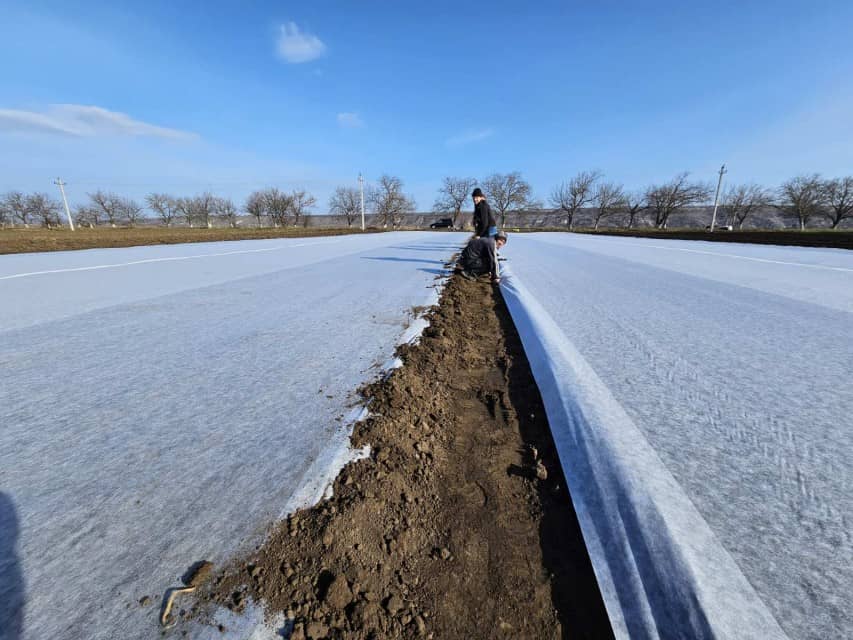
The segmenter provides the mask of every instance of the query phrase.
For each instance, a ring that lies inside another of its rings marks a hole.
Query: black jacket
[[[476,275],[487,273],[493,278],[499,276],[495,239],[492,237],[480,237],[471,239],[463,250],[461,255],[460,262],[462,268]]]
[[[495,220],[492,214],[490,206],[486,200],[482,200],[476,204],[473,216],[473,223],[475,235],[482,237],[486,236],[490,227],[496,226]]]

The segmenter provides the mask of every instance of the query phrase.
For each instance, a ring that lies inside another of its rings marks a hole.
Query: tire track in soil
[[[355,426],[353,446],[372,445],[372,457],[347,466],[335,481],[333,499],[294,514],[276,526],[263,546],[219,571],[200,591],[191,617],[204,621],[217,604],[239,612],[249,598],[293,620],[293,640],[328,638],[609,638],[612,634],[554,448],[541,399],[518,336],[498,289],[454,276],[447,285],[419,345],[399,349],[405,366],[363,390],[370,399],[371,418]]]

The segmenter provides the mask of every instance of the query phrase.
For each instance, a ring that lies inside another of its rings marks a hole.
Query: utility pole
[[[710,227],[710,231],[713,232],[715,228],[716,219],[718,207],[720,191],[723,178],[723,175],[727,172],[725,164],[723,164],[720,169],[719,174],[718,185],[717,185],[714,203],[712,219]]]
[[[360,193],[360,198],[361,220],[361,228],[363,232],[365,229],[365,219],[364,196],[364,181],[363,177],[360,172],[358,178]]]
[[[59,187],[61,194],[69,226],[72,231],[75,230],[69,208],[64,188],[65,184],[59,177],[53,182]]]

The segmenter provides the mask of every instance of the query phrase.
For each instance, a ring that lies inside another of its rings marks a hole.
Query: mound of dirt
[[[294,514],[275,528],[264,547],[218,572],[199,594],[201,611],[223,606],[239,611],[248,597],[293,620],[292,639],[347,638],[606,638],[612,635],[556,455],[543,407],[520,341],[498,290],[487,283],[451,279],[419,345],[400,350],[405,366],[364,391],[371,400],[371,418],[356,426],[353,446],[372,445],[372,457],[347,466],[335,482],[333,499]]]

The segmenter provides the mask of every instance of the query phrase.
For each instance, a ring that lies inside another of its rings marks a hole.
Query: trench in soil
[[[319,638],[609,638],[612,634],[552,440],[543,405],[520,340],[498,289],[483,281],[469,282],[457,277],[450,279],[418,345],[399,349],[405,366],[362,391],[370,401],[370,418],[356,425],[351,444],[372,446],[371,458],[348,465],[335,480],[333,497],[274,526],[266,542],[253,553],[220,569],[199,591],[193,610],[185,615],[203,623],[218,606],[240,612],[249,600],[263,603],[269,613],[285,613],[292,639]]]

